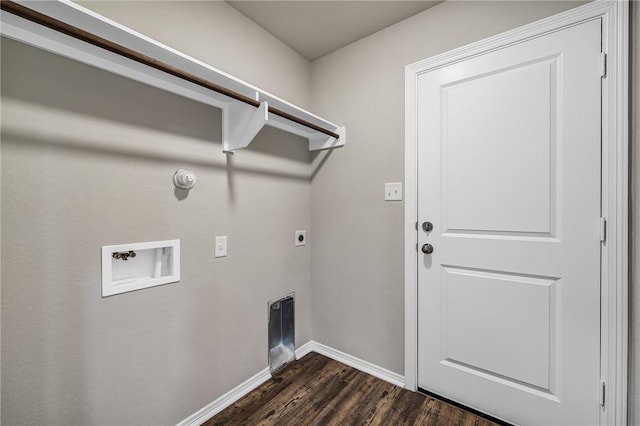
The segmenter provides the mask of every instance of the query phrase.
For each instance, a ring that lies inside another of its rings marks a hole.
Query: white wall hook
[[[173,176],[173,181],[175,186],[180,189],[189,190],[195,185],[197,179],[195,175],[192,171],[185,169],[178,169]]]

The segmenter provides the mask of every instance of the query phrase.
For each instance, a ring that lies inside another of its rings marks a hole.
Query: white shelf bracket
[[[308,139],[309,141],[309,151],[324,150],[344,146],[346,137],[346,129],[343,125],[342,127],[338,127],[335,131],[340,137],[337,139],[319,132],[311,135]]]
[[[232,153],[236,150],[248,147],[258,133],[265,125],[268,121],[268,105],[266,101],[263,101],[258,108],[239,102],[233,102],[228,104],[223,110],[223,152],[228,153]]]

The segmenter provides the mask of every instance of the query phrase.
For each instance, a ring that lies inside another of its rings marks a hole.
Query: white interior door
[[[425,243],[434,247],[431,254],[419,253],[418,284],[418,386],[514,423],[538,425],[586,425],[599,423],[600,340],[601,92],[601,21],[597,19],[430,71],[418,76],[418,220],[434,224],[431,232],[418,227],[419,250]]]

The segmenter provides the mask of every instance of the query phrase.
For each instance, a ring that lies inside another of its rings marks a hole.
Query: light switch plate
[[[215,239],[215,257],[217,258],[222,257],[226,257],[227,255],[227,237],[225,236],[216,236]]]
[[[402,201],[402,182],[397,182],[395,183],[385,183],[385,201]]]

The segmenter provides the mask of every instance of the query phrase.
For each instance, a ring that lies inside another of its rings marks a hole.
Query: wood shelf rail
[[[299,117],[233,90],[158,60],[139,52],[69,24],[10,0],[0,0],[0,6],[1,10],[69,36],[147,66],[215,92],[258,109],[264,108],[270,113],[306,127],[337,140],[341,138],[340,134],[317,125]],[[257,111],[256,116],[262,113]]]

